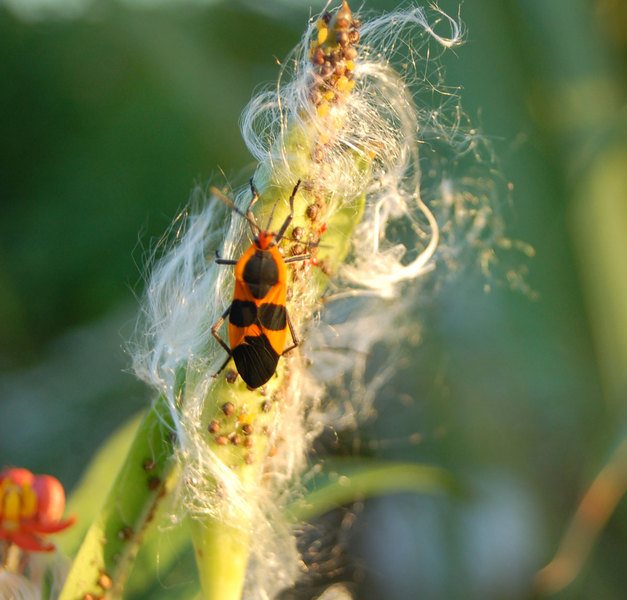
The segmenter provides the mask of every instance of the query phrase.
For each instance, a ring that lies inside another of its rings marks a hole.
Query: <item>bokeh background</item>
[[[627,349],[627,5],[621,0],[474,0],[461,6],[467,44],[443,57],[449,84],[462,86],[463,107],[484,133],[491,137],[505,178],[514,185],[508,206],[510,236],[531,243],[537,255],[526,262],[535,298],[512,291],[505,281],[487,294],[480,273],[465,273],[419,309],[423,338],[378,396],[378,417],[352,438],[354,451],[380,458],[433,463],[449,468],[470,492],[462,497],[395,495],[375,499],[328,518],[353,523],[341,535],[346,554],[328,581],[350,580],[358,600],[457,599],[524,599],[542,595],[534,584],[535,573],[552,559],[585,491],[608,463],[616,467],[607,489],[619,498],[627,477],[627,461],[618,449],[624,437]],[[257,87],[277,76],[275,57],[284,57],[300,36],[304,22],[323,5],[301,0],[101,0],[3,0],[0,9],[0,462],[55,473],[71,491],[100,444],[121,424],[147,404],[152,394],[133,378],[124,345],[132,333],[147,255],[189,198],[192,187],[224,172],[231,178],[249,174],[253,166],[238,131],[238,115]],[[627,586],[627,504],[619,502],[597,540],[591,532],[578,546],[593,545],[574,582],[550,598],[624,599]],[[172,582],[163,597],[182,598],[185,578]],[[396,1],[367,0],[367,10],[394,9]],[[313,598],[312,586],[304,585],[290,597]],[[443,0],[440,7],[457,15],[458,4]],[[131,597],[157,598],[155,590]]]

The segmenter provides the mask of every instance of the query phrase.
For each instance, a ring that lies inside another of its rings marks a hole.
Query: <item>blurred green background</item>
[[[509,233],[536,248],[528,281],[539,297],[533,301],[502,286],[485,295],[480,275],[465,274],[416,314],[424,324],[422,345],[407,351],[406,359],[378,397],[378,418],[359,432],[360,452],[376,457],[435,463],[451,469],[473,492],[460,500],[397,495],[370,501],[349,511],[355,522],[342,536],[347,555],[328,580],[352,580],[357,599],[532,599],[534,573],[551,559],[582,495],[624,437],[627,357],[627,4],[621,0],[472,0],[460,8],[467,31],[465,46],[444,55],[448,84],[462,86],[463,107],[494,143],[505,177],[514,184]],[[228,176],[249,175],[253,166],[238,132],[238,115],[257,87],[277,76],[275,57],[284,57],[298,39],[308,17],[323,6],[300,0],[179,1],[155,0],[3,0],[0,13],[0,462],[56,474],[71,489],[98,447],[116,427],[148,403],[151,393],[133,378],[124,345],[132,333],[147,255],[188,199],[192,187],[224,171]],[[574,582],[552,598],[624,599],[627,586],[627,505],[620,503]],[[296,589],[290,597],[311,598],[324,576]],[[365,9],[390,10],[397,2],[368,0]],[[440,7],[456,15],[458,4],[446,1]],[[179,598],[175,583],[162,597]]]

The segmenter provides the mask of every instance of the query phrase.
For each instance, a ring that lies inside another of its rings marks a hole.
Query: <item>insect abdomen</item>
[[[256,388],[265,384],[272,376],[276,370],[279,358],[279,354],[274,349],[265,334],[251,336],[245,336],[242,342],[233,349],[232,353],[238,372],[247,385],[251,388]]]

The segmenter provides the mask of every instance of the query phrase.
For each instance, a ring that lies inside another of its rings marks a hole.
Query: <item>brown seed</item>
[[[300,244],[295,244],[291,247],[290,252],[291,256],[298,256],[304,254],[306,249],[304,245]]]
[[[322,48],[317,48],[312,58],[312,62],[315,64],[320,65],[324,64],[325,60],[325,54]]]
[[[228,438],[225,436],[221,435],[215,437],[215,441],[218,445],[223,446],[227,444],[228,442]]]
[[[112,581],[111,579],[107,574],[103,572],[100,576],[98,580],[98,585],[105,590],[107,590],[111,589],[112,585]]]
[[[144,470],[148,472],[148,471],[152,471],[155,468],[156,464],[154,460],[149,458],[150,459],[145,459],[142,465]]]
[[[128,540],[132,538],[133,534],[133,530],[130,526],[126,526],[124,527],[118,531],[118,538],[122,540]]]
[[[227,402],[222,405],[222,409],[223,413],[227,416],[231,416],[234,412],[235,408],[232,402]]]
[[[321,66],[320,71],[320,75],[325,79],[329,77],[333,74],[334,70],[334,68],[330,61],[325,61],[325,63]]]
[[[249,437],[248,437],[244,439],[244,444],[243,442],[244,447],[248,448],[252,448],[253,444],[253,439]]]
[[[245,462],[245,463],[249,465],[253,463],[253,458],[251,454],[249,453],[250,454],[246,454],[244,458]]]
[[[208,426],[208,431],[211,433],[216,433],[219,431],[220,427],[220,423],[216,420],[212,420]]]
[[[232,384],[237,380],[238,372],[233,369],[228,369],[225,374],[225,378],[227,382],[227,383]]]
[[[335,73],[337,76],[341,76],[345,74],[346,70],[346,65],[344,61],[338,61],[336,65],[335,66]]]
[[[319,206],[316,204],[311,204],[307,207],[306,212],[306,216],[311,220],[315,220],[317,217],[319,213]]]
[[[360,38],[360,33],[356,29],[352,29],[354,30],[349,31],[349,42],[352,44],[356,44],[359,42]]]
[[[262,402],[261,407],[261,408],[264,413],[267,413],[271,411],[272,405],[271,401],[266,400]]]
[[[348,60],[352,60],[357,57],[357,51],[354,47],[350,46],[349,46],[344,49],[344,57]]]
[[[297,226],[293,228],[292,233],[292,238],[297,241],[299,241],[303,238],[304,234],[305,233],[304,228]]]
[[[233,433],[229,435],[229,439],[232,444],[236,446],[240,445],[240,444],[242,440],[241,436],[235,433]]]
[[[248,436],[249,434],[250,436],[253,432],[253,428],[251,424],[247,423],[244,423],[241,428],[243,433]]]
[[[160,488],[162,483],[160,478],[156,476],[153,476],[148,479],[148,489],[152,491],[154,491]]]
[[[339,44],[343,47],[347,45],[349,41],[349,36],[348,32],[345,31],[341,31],[337,33],[337,40]]]

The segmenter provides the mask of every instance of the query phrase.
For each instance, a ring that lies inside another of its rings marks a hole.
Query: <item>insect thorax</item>
[[[277,284],[279,280],[279,270],[275,258],[270,251],[257,249],[253,255],[249,258],[244,267],[243,274],[243,279],[254,298],[260,299],[265,297],[273,286]]]

